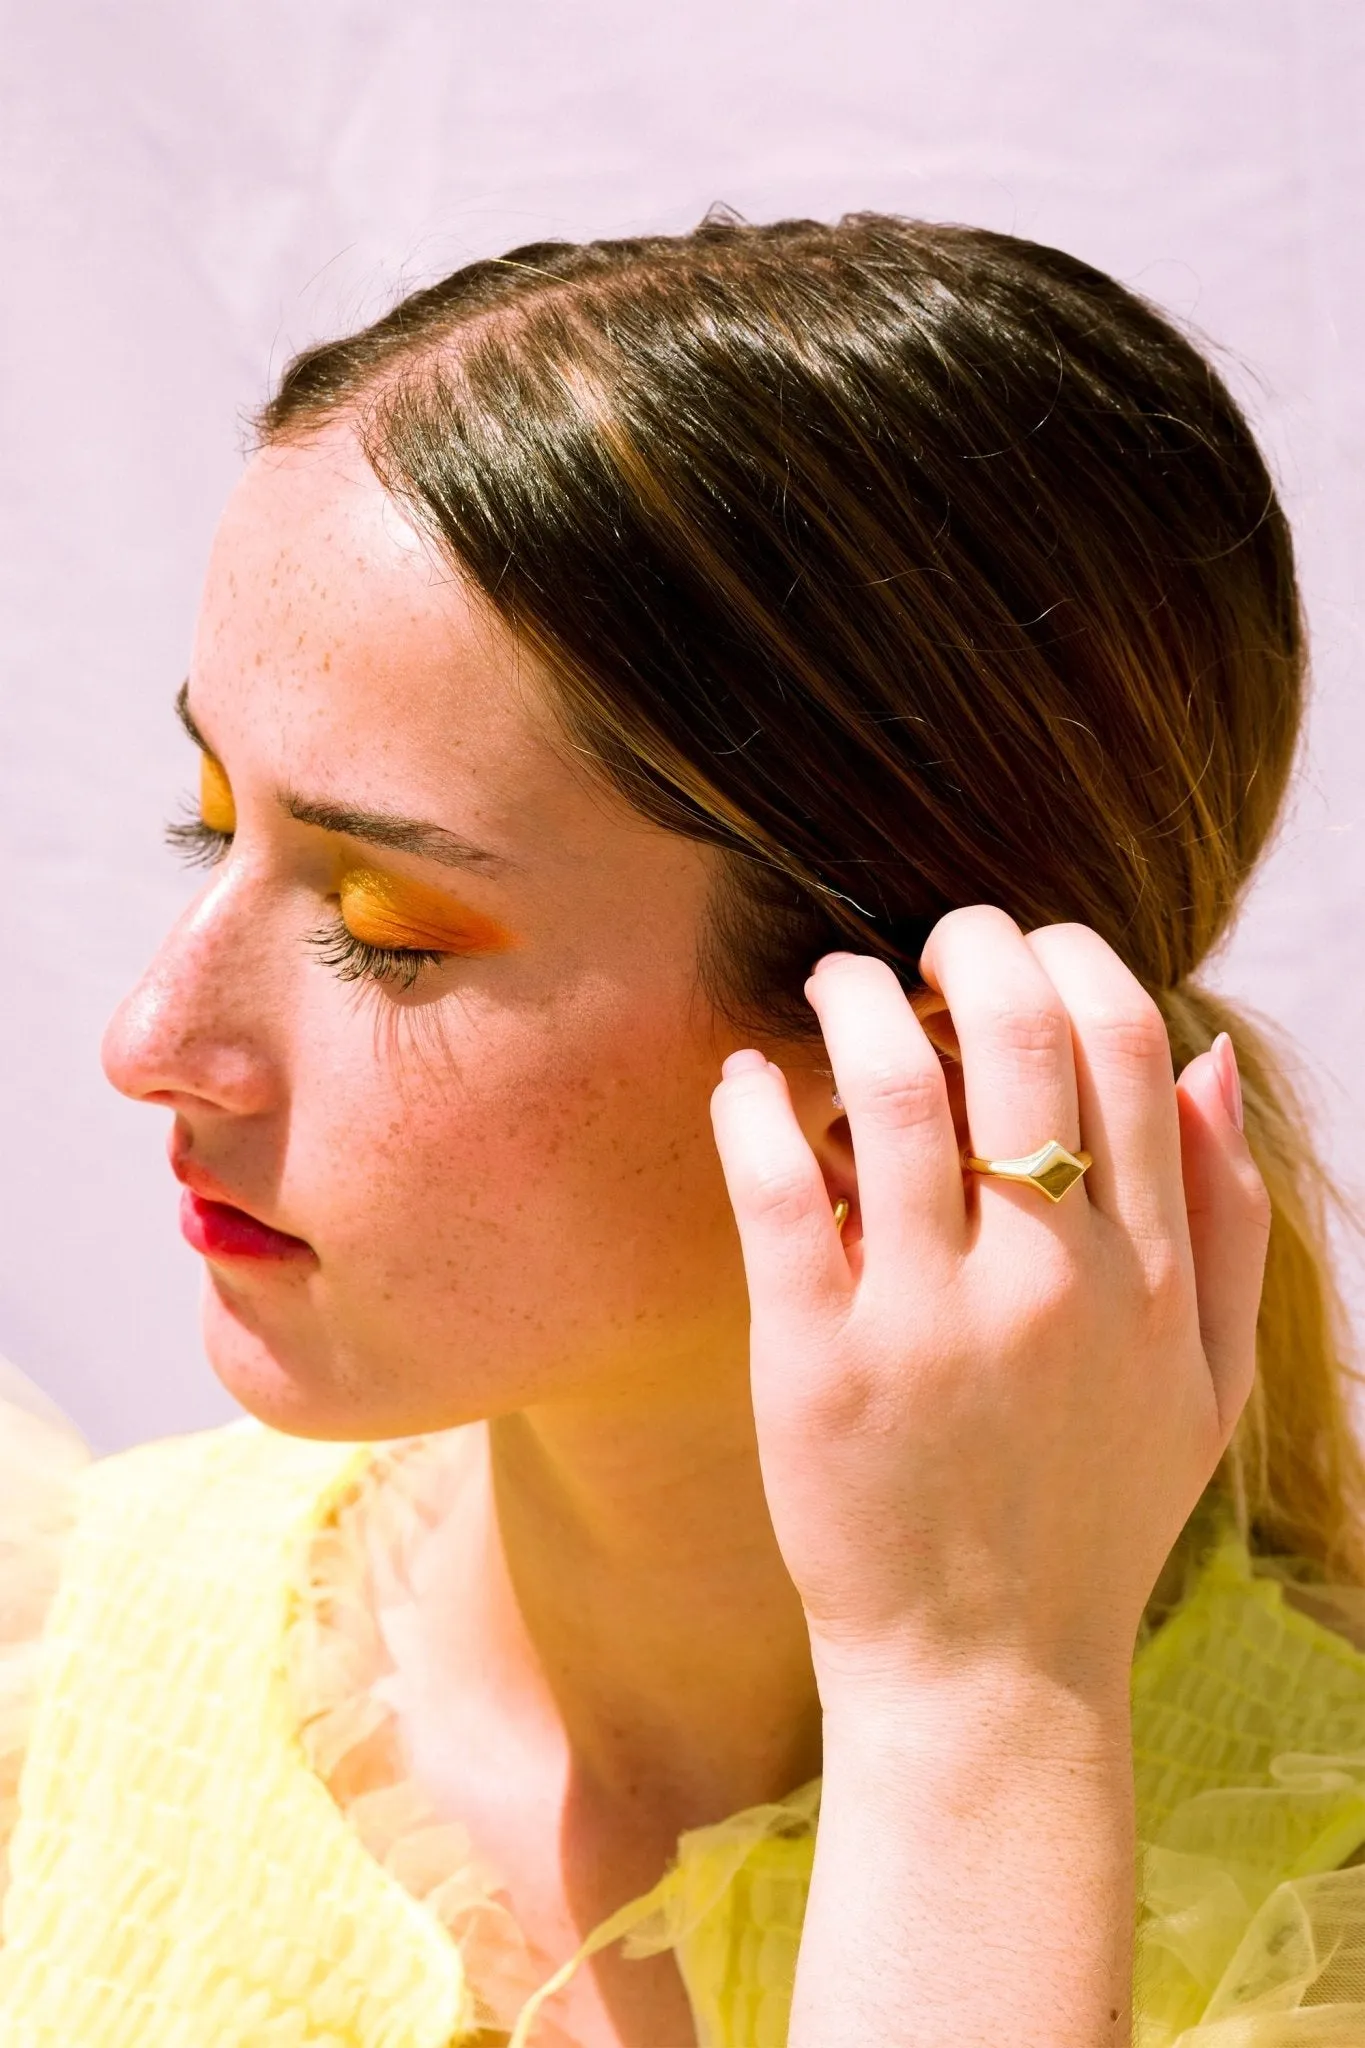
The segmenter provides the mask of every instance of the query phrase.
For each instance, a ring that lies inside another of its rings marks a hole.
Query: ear
[[[770,1056],[782,1067],[797,1120],[821,1168],[832,1207],[841,1197],[849,1201],[850,1213],[843,1233],[846,1246],[860,1237],[856,1166],[849,1122],[841,1106],[833,1102],[834,1080],[823,1048],[806,1045],[771,1049]],[[968,1140],[959,1039],[942,995],[927,988],[911,997],[913,1009],[939,1055],[944,1072],[959,1147],[966,1148]]]

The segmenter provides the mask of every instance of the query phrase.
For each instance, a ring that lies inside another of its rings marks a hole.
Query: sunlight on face
[[[382,1438],[586,1393],[643,1394],[690,1374],[743,1370],[748,1317],[738,1246],[710,1131],[708,1101],[723,1055],[738,1042],[696,991],[697,945],[715,856],[633,814],[562,751],[534,664],[381,490],[347,431],[335,427],[307,446],[258,454],[229,502],[212,555],[184,707],[205,751],[198,832],[214,871],[108,1029],[105,1069],[124,1093],[173,1108],[172,1160],[196,1198],[237,1209],[312,1248],[291,1259],[209,1256],[204,1327],[214,1369],[242,1404],[276,1426],[315,1436]]]

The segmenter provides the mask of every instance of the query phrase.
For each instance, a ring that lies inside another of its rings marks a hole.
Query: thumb
[[[1256,1330],[1271,1219],[1269,1195],[1240,1126],[1241,1100],[1234,1049],[1226,1033],[1221,1033],[1210,1050],[1189,1063],[1177,1081],[1184,1187],[1196,1282],[1200,1327],[1226,1443],[1252,1389],[1256,1359]]]

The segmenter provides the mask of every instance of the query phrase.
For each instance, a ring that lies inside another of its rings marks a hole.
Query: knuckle
[[[752,1177],[745,1194],[744,1206],[752,1217],[761,1222],[778,1226],[790,1226],[805,1220],[812,1214],[815,1204],[815,1191],[809,1177],[789,1168],[775,1167]]]
[[[1157,1065],[1171,1066],[1171,1050],[1166,1024],[1155,1002],[1142,994],[1131,1001],[1087,1012],[1083,1028],[1105,1061],[1145,1071]]]
[[[1145,1279],[1145,1294],[1150,1312],[1162,1326],[1180,1317],[1188,1307],[1190,1280],[1184,1265],[1170,1244],[1164,1243],[1150,1250],[1147,1261]]]
[[[1132,1246],[1133,1257],[1114,1282],[1112,1312],[1118,1321],[1127,1315],[1134,1329],[1145,1332],[1147,1341],[1159,1350],[1179,1341],[1180,1333],[1188,1328],[1196,1303],[1194,1269],[1167,1234],[1156,1232]]]
[[[814,1440],[827,1443],[867,1434],[883,1404],[873,1376],[866,1369],[850,1366],[840,1372],[828,1374],[804,1396],[803,1419],[807,1433]]]
[[[1075,1307],[1084,1294],[1084,1276],[1073,1257],[1059,1241],[1054,1240],[1035,1249],[1024,1285],[1023,1316],[1035,1326],[1061,1326],[1070,1318]]]
[[[852,1091],[858,1107],[884,1125],[899,1129],[915,1127],[934,1116],[939,1109],[943,1085],[937,1063],[933,1070],[912,1066],[880,1065],[864,1072]]]
[[[983,1019],[987,1035],[1006,1052],[1018,1058],[1052,1062],[1070,1049],[1070,1022],[1061,1008],[1040,1000],[1001,1003]]]

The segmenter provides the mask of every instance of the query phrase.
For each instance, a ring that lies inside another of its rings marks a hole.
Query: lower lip
[[[205,1199],[185,1188],[180,1201],[180,1227],[187,1242],[196,1251],[211,1259],[297,1260],[314,1258],[312,1248],[303,1240],[275,1230],[233,1206]]]

